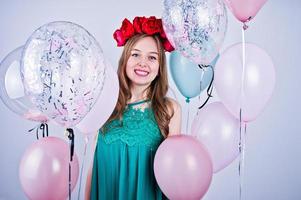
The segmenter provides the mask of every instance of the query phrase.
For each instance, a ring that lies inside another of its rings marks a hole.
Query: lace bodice
[[[106,132],[100,134],[99,137],[101,137],[106,144],[109,144],[117,142],[123,142],[130,146],[144,145],[156,148],[159,145],[163,138],[157,123],[155,119],[154,114],[149,101],[144,100],[139,102],[133,103],[128,105],[123,113],[122,120],[114,120],[108,124],[106,126],[104,130]]]

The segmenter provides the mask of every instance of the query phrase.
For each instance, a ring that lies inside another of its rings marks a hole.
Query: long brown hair
[[[141,39],[147,37],[153,37],[157,45],[159,56],[159,69],[157,77],[153,80],[151,84],[147,89],[147,98],[151,100],[151,105],[154,112],[155,118],[157,122],[162,135],[167,138],[169,131],[169,124],[170,120],[174,113],[170,100],[166,98],[166,96],[168,89],[168,84],[167,71],[166,58],[163,46],[158,36],[156,35],[136,34],[128,40],[124,47],[122,54],[119,61],[118,71],[117,72],[119,80],[119,85],[120,87],[118,100],[115,108],[112,114],[106,123],[106,124],[115,119],[122,119],[122,115],[127,105],[128,100],[131,98],[130,81],[126,74],[126,68],[127,62],[131,54],[131,51],[136,43]]]

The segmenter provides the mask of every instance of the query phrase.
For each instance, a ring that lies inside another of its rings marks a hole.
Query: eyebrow
[[[137,49],[132,49],[132,51],[137,51],[141,52],[141,50]],[[150,52],[148,53],[157,54],[158,56],[158,52]]]

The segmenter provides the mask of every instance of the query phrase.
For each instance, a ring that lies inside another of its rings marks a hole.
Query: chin
[[[151,84],[151,82],[139,81],[132,81],[132,85],[141,86],[147,86]]]

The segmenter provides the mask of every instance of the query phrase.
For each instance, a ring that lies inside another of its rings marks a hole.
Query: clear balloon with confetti
[[[106,67],[103,52],[100,46],[94,37],[89,32],[79,25],[69,22],[59,21],[61,22],[53,22],[43,25],[34,32],[27,41],[25,45],[22,58],[21,69],[22,79],[24,83],[25,91],[32,101],[39,109],[39,110],[64,127],[71,127],[79,123],[92,107],[101,93],[106,75]]]
[[[171,40],[176,49],[181,52],[181,54],[197,64],[202,64],[206,65],[210,64],[218,54],[220,48],[224,40],[227,27],[227,14],[225,6],[222,0],[164,0],[164,8],[162,20],[164,29],[169,40]]]

